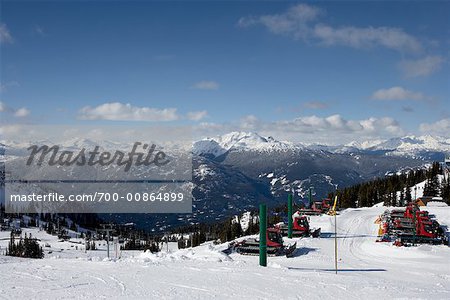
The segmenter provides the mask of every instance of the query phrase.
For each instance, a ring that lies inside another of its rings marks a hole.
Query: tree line
[[[38,243],[36,238],[33,238],[31,234],[27,235],[26,233],[24,238],[20,237],[17,243],[14,232],[11,232],[10,239],[6,253],[7,256],[13,256],[27,258],[44,258],[43,248]]]
[[[412,170],[408,172],[395,173],[385,177],[376,179],[363,183],[337,190],[336,192],[329,193],[328,197],[332,199],[337,195],[339,208],[369,207],[375,204],[382,202],[387,206],[403,206],[407,203],[417,198],[417,191],[413,187],[417,184],[426,181],[423,192],[423,196],[442,197],[446,203],[450,205],[450,180],[447,176],[443,176],[445,171],[439,162],[435,162],[427,169],[422,169]]]

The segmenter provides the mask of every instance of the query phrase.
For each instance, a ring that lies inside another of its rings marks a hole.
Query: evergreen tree
[[[31,234],[28,236],[26,233],[24,240],[21,235],[18,243],[16,243],[13,231],[11,232],[10,239],[6,255],[27,258],[43,258],[44,254],[42,249],[36,239],[32,238]]]
[[[440,194],[444,201],[446,201],[447,204],[450,205],[450,178],[448,177],[442,182]]]
[[[50,220],[47,224],[46,228],[46,232],[51,235],[53,235],[55,232],[53,224]]]
[[[412,201],[411,188],[408,184],[406,187],[405,196],[405,202],[408,203]]]
[[[78,230],[76,225],[75,222],[72,222],[70,228],[71,231],[77,232]]]
[[[200,229],[199,235],[199,239],[200,243],[201,244],[205,242],[206,242],[207,238],[206,240],[206,234],[204,230]]]
[[[437,174],[436,175],[432,175],[432,177],[428,178],[424,188],[423,196],[429,196],[433,197],[435,196],[439,196],[440,188],[440,186]]]
[[[233,223],[231,227],[231,239],[234,239],[242,236],[243,233],[242,230],[241,226],[239,222],[235,222],[237,223]]]
[[[405,198],[405,194],[403,188],[400,192],[399,198],[397,204],[397,206],[404,206]]]
[[[229,218],[228,221],[224,224],[223,228],[220,233],[220,238],[221,242],[225,242],[233,240],[232,239],[231,221]]]
[[[397,195],[396,191],[392,191],[389,195],[389,196],[391,199],[391,205],[395,207],[398,206]]]

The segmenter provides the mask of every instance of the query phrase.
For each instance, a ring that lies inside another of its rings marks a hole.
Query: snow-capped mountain
[[[329,145],[309,145],[307,149],[316,150],[324,150],[332,153],[349,154],[353,155],[362,153],[367,154],[391,156],[408,157],[416,159],[442,161],[444,153],[450,153],[450,139],[442,137],[426,135],[420,136],[409,135],[404,137],[398,137],[385,140],[371,140],[360,142],[355,141],[342,145],[331,146]]]
[[[270,152],[277,151],[279,152],[308,150],[315,151],[325,151],[338,154],[366,152],[386,155],[409,156],[417,158],[432,159],[437,159],[434,154],[450,152],[450,139],[441,137],[428,135],[420,136],[411,135],[403,137],[398,137],[385,140],[378,139],[363,141],[355,141],[342,145],[328,145],[312,144],[308,145],[286,141],[279,141],[271,137],[264,137],[256,133],[238,132],[232,132],[224,135],[212,138],[206,138],[198,141],[193,144],[193,153],[197,155],[218,157],[228,152],[233,151],[243,152],[247,151],[262,152]]]
[[[421,136],[416,136],[412,135],[399,138],[393,138],[379,143],[365,149],[374,150],[390,150],[395,152],[399,154],[410,154],[422,151],[440,151],[445,152],[450,151],[450,139],[434,136],[427,135]]]
[[[363,141],[355,141],[342,145],[303,144],[286,141],[280,141],[272,137],[265,137],[253,132],[232,132],[219,136],[205,138],[194,142],[192,146],[192,151],[194,155],[214,157],[218,157],[228,152],[283,152],[309,150],[314,151],[324,151],[342,154],[346,153],[371,152],[376,152],[380,154],[403,156],[413,156],[417,158],[423,157],[424,153],[450,152],[450,139],[431,135],[417,136],[412,135],[384,140],[379,139]],[[94,149],[96,145],[103,149],[115,149],[126,150],[130,148],[130,144],[123,144],[110,141],[94,141],[89,139],[77,138],[72,138],[57,144],[66,149]],[[33,144],[53,144],[48,140],[39,140],[39,141],[27,143],[17,143],[13,141],[1,141],[0,145],[0,149],[24,149]]]
[[[314,187],[315,198],[324,197],[335,188],[349,186],[394,172],[421,167],[434,160],[443,160],[443,152],[450,151],[450,141],[444,138],[425,136],[421,137],[409,136],[401,138],[363,142],[355,142],[340,146],[308,145],[281,141],[254,133],[233,132],[219,137],[201,139],[193,144],[192,178],[193,214],[153,215],[149,216],[145,214],[129,215],[116,214],[108,216],[115,220],[137,223],[139,227],[160,230],[164,230],[168,227],[189,223],[210,222],[247,210],[255,208],[262,201],[272,205],[284,203],[288,192],[294,192],[296,201],[305,198],[310,187]],[[81,140],[73,139],[62,144],[63,148],[91,148],[97,144],[89,140]],[[98,170],[104,178],[115,178],[116,174],[115,168],[103,168]],[[132,175],[139,178],[148,171],[144,168],[136,168]],[[104,142],[100,147],[117,149],[118,145],[112,142]],[[16,148],[20,153],[18,145],[8,144],[2,147]],[[43,169],[39,174],[45,174],[48,169]],[[63,173],[57,178],[65,178]]]
[[[256,133],[236,132],[232,132],[227,134],[213,138],[206,138],[196,142],[193,145],[193,153],[199,155],[209,155],[215,157],[220,156],[229,151],[258,151],[262,152],[279,151],[286,151],[295,149],[301,147],[290,142],[278,141],[271,137],[263,137]]]

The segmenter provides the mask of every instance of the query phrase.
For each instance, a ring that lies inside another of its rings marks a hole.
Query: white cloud
[[[399,63],[399,67],[406,77],[413,77],[428,76],[435,72],[439,70],[445,62],[444,58],[440,56],[427,56],[423,58],[418,60],[406,60]]]
[[[205,118],[208,114],[206,110],[202,111],[190,112],[187,113],[187,118],[190,120],[195,121],[199,121]]]
[[[4,126],[0,126],[0,135],[11,135],[13,136],[19,134],[22,130],[22,126],[20,125],[2,125]]]
[[[30,110],[25,107],[24,107],[17,109],[10,107],[4,103],[0,101],[0,112],[4,113],[9,116],[12,115],[15,117],[24,118],[22,117],[26,117],[31,114]]]
[[[330,26],[321,24],[317,24],[314,28],[314,37],[317,38],[320,43],[329,46],[335,45],[348,46],[355,48],[369,48],[379,46],[403,52],[420,52],[423,48],[416,38],[404,32],[402,29],[389,27],[368,27],[362,28],[350,26],[344,27],[334,28]]]
[[[245,116],[236,122],[220,124],[212,123],[201,123],[195,127],[196,133],[200,135],[207,136],[222,134],[234,131],[249,131],[256,132],[265,136],[272,136],[278,139],[284,139],[296,142],[334,144],[343,144],[353,141],[362,141],[375,138],[389,138],[403,135],[404,131],[395,119],[388,117],[383,117],[379,118],[373,117],[357,120],[348,120],[338,114],[334,114],[326,117],[320,117],[315,115],[305,116],[301,116],[292,120],[268,121],[263,121],[252,115]]]
[[[421,132],[429,134],[433,134],[440,135],[448,137],[450,137],[450,118],[445,118],[432,123],[424,123],[420,124],[419,128]]]
[[[335,134],[340,134],[380,136],[396,134],[399,134],[403,132],[397,121],[389,117],[379,118],[372,117],[367,119],[357,120],[347,120],[338,114],[337,114],[326,117],[310,116],[303,116],[290,121],[283,121],[275,122],[275,124],[280,130],[310,134],[315,134],[320,133],[326,136],[336,138]]]
[[[305,107],[311,109],[325,109],[329,107],[328,103],[320,101],[311,101],[309,102],[304,103],[304,104]]]
[[[403,88],[403,87],[396,86],[390,88],[384,89],[380,89],[376,91],[372,94],[371,98],[375,100],[384,100],[388,101],[405,100],[423,100],[427,98],[421,93],[411,91]]]
[[[110,103],[106,103],[93,107],[88,106],[84,107],[80,111],[79,118],[87,120],[105,120],[128,121],[171,121],[178,120],[179,117],[175,108],[171,108],[159,109],[147,107],[139,107],[133,106],[129,103],[125,104],[118,102],[114,102]]]
[[[227,125],[211,122],[202,122],[200,123],[194,127],[196,129],[203,132],[209,132],[213,134],[217,134],[222,132],[222,131],[227,129]]]
[[[201,81],[196,83],[191,87],[195,89],[208,90],[216,90],[219,88],[219,84],[217,82],[213,81],[208,81],[204,80],[206,81]]]
[[[30,114],[30,110],[26,109],[28,108],[23,107],[18,109],[14,112],[14,116],[17,117],[25,117],[29,115]]]
[[[252,115],[247,115],[240,119],[239,124],[239,130],[249,130],[253,131],[254,130],[258,130],[261,126],[262,123],[256,116]]]
[[[257,25],[264,25],[271,33],[286,35],[296,38],[304,38],[308,36],[310,29],[308,23],[315,20],[322,12],[322,10],[316,7],[305,4],[300,4],[290,8],[285,12],[281,14],[267,15],[256,17],[247,17],[241,18],[238,22],[238,26],[243,27],[247,27]]]
[[[0,24],[0,43],[12,43],[13,41],[13,39],[8,29],[5,24]]]
[[[336,45],[347,46],[355,48],[368,48],[378,46],[403,52],[411,52],[416,53],[422,51],[422,44],[413,36],[408,34],[399,28],[387,27],[356,27],[352,26],[334,27],[318,22],[319,16],[324,14],[320,8],[305,4],[300,4],[290,8],[285,12],[280,14],[244,17],[238,21],[238,26],[243,27],[262,25],[271,32],[275,34],[288,36],[294,39],[302,39],[309,42],[312,41],[320,44],[329,46]]]

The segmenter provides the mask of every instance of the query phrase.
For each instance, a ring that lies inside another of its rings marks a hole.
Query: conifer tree
[[[440,194],[444,201],[446,201],[447,204],[450,205],[450,178],[448,177],[442,182]]]
[[[405,204],[410,202],[412,201],[411,188],[408,184],[406,187],[405,196],[405,202],[406,202]]]
[[[423,196],[429,196],[433,197],[435,196],[439,196],[440,189],[440,185],[438,179],[437,174],[435,175],[430,175],[433,177],[428,178],[424,188]]]

